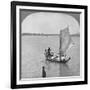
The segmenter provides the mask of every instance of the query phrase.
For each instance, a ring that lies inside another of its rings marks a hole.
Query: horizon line
[[[61,34],[49,34],[37,33],[23,33],[20,35],[24,35],[22,36],[26,35],[30,35],[41,36],[56,36]],[[80,36],[80,33],[75,33],[77,34],[71,34],[69,35],[74,36],[75,35],[76,37],[76,35],[79,36]]]

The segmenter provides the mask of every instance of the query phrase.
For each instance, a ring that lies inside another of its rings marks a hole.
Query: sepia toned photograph
[[[76,5],[52,4],[43,3],[23,2],[17,2],[15,1],[11,3],[11,40],[12,45],[11,66],[11,88],[21,88],[40,87],[55,86],[72,85],[83,84],[87,84],[87,6]]]

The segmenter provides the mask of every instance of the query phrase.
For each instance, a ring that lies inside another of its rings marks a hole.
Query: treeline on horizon
[[[36,36],[59,36],[61,34],[49,34],[37,33],[23,33],[20,35],[27,36],[25,35]],[[80,34],[78,33],[76,34],[71,34],[71,36],[80,36]]]

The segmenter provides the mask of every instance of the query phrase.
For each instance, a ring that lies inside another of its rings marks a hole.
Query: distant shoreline
[[[28,36],[26,35],[31,36],[59,36],[61,34],[37,34],[33,33],[35,34],[29,33],[24,33],[20,35],[24,36]],[[73,35],[69,35],[72,36],[80,36],[80,34],[71,34]]]

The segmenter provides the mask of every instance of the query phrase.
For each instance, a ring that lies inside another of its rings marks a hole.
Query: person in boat
[[[45,49],[45,54],[44,52],[46,59],[51,59],[51,58],[54,54],[55,53],[51,52],[51,48],[49,46],[48,49]]]
[[[64,55],[65,54],[61,55],[61,61],[67,61],[71,59],[71,57],[66,58],[66,54]]]
[[[50,59],[54,54],[55,53],[51,52],[51,48],[49,46],[47,51],[48,53],[48,58]]]
[[[61,61],[65,61],[66,59],[66,55],[62,54],[64,55],[61,55]]]
[[[45,53],[44,54],[46,58],[46,60],[47,60],[49,56],[48,49],[45,49]]]
[[[52,48],[48,47],[48,55],[51,55],[51,49]]]

